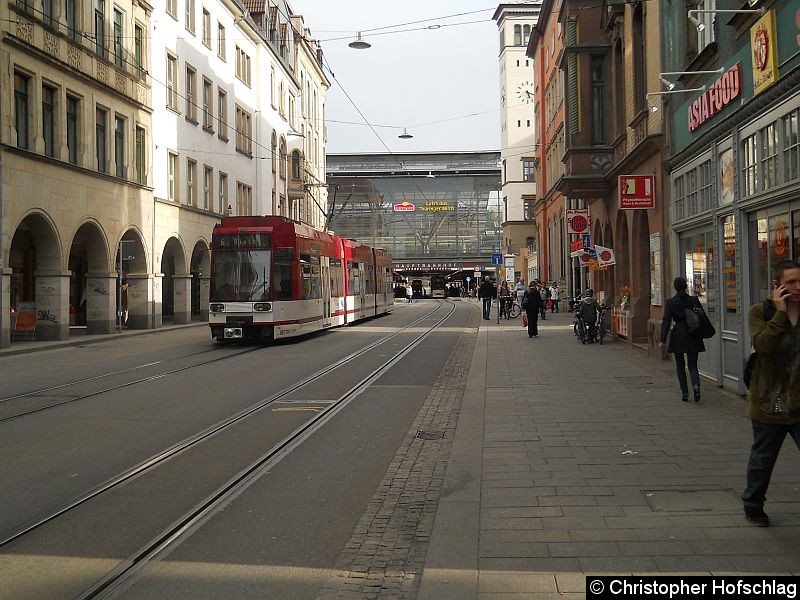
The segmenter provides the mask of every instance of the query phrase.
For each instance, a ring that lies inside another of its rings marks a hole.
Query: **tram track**
[[[116,597],[140,578],[149,566],[157,562],[189,537],[216,513],[228,505],[318,430],[330,421],[352,401],[401,360],[451,317],[455,310],[455,303],[443,302],[450,310],[424,333],[418,336],[393,356],[374,369],[321,412],[316,414],[221,486],[202,500],[180,518],[167,527],[78,597],[80,600],[103,599]]]
[[[383,365],[393,363],[408,352],[410,347],[417,345],[454,312],[455,304],[440,301],[435,309],[389,335],[379,339],[346,356],[272,395],[226,418],[150,457],[116,476],[77,496],[63,505],[37,517],[0,537],[0,550],[49,523],[100,496],[119,487],[125,483],[154,469],[159,465],[217,435],[236,424],[280,401],[300,389],[316,381],[405,332],[433,316],[444,306],[450,306],[448,314]],[[333,401],[317,417],[334,408],[339,401]],[[154,378],[146,378],[141,381],[149,381]],[[245,353],[237,353],[237,357]]]

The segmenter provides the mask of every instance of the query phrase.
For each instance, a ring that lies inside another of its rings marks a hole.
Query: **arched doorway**
[[[128,229],[117,244],[115,255],[115,268],[118,274],[117,285],[117,306],[119,318],[117,324],[136,329],[145,329],[154,326],[152,317],[151,300],[153,296],[151,289],[151,278],[147,267],[148,263],[146,252],[140,232],[134,229]]]
[[[81,225],[72,240],[68,261],[68,267],[71,273],[70,277],[69,300],[70,326],[86,327],[87,333],[112,333],[114,325],[114,305],[109,300],[115,296],[113,293],[115,277],[110,267],[108,247],[101,228],[94,222],[88,222]]]
[[[9,304],[13,312],[10,327],[14,329],[19,311],[34,312],[36,316],[34,334],[36,339],[51,340],[67,339],[69,335],[69,277],[64,275],[61,246],[55,227],[46,215],[38,212],[25,217],[16,230],[11,243],[8,264],[11,270],[9,285]]]
[[[184,249],[182,244],[177,237],[171,237],[167,242],[162,253],[161,270],[163,275],[162,284],[162,318],[164,322],[176,324],[190,322],[191,293],[190,278],[187,272]]]
[[[632,317],[631,324],[633,340],[637,342],[646,342],[648,334],[648,323],[650,316],[650,301],[651,297],[649,239],[650,234],[648,217],[646,211],[639,210],[635,213],[633,221],[632,238],[633,239],[631,261],[631,278],[633,286],[632,305]]]
[[[191,262],[191,274],[192,278],[191,291],[191,310],[192,320],[208,321],[209,284],[210,280],[210,255],[208,246],[205,241],[201,240],[195,244],[192,255]]]

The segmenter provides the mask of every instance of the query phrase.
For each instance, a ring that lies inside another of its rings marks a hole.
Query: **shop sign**
[[[620,175],[618,181],[620,200],[620,209],[650,209],[655,208],[655,184],[653,175]]]
[[[588,232],[589,228],[589,209],[566,209],[566,215],[568,231],[569,234],[582,234]]]
[[[692,102],[688,109],[688,129],[692,132],[740,96],[742,91],[741,80],[741,64],[737,63],[729,69],[718,79],[700,96]]]
[[[393,206],[393,212],[414,212],[416,209],[415,205],[409,202],[405,201],[404,202],[395,204]]]
[[[754,95],[757,95],[773,84],[778,79],[777,50],[777,43],[774,11],[770,10],[750,28],[753,75]]]
[[[422,212],[452,212],[456,210],[455,206],[452,205],[447,202],[439,201],[427,201],[424,206],[421,206],[419,210]]]
[[[570,243],[570,251],[574,253],[582,250],[584,246],[583,245],[583,238],[581,237]]]

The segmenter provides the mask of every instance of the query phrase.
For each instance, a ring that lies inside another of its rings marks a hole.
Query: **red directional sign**
[[[655,208],[655,184],[653,175],[619,175],[620,209],[648,209]]]

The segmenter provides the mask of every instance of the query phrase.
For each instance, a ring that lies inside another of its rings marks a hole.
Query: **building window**
[[[218,87],[218,104],[217,108],[218,114],[218,119],[219,137],[223,139],[227,139],[228,132],[227,113],[227,93],[222,89]]]
[[[757,176],[756,137],[755,133],[742,141],[742,156],[741,160],[742,168],[742,197],[745,198],[757,192],[757,185],[758,183]]]
[[[778,184],[778,132],[776,123],[772,123],[760,131],[761,153],[761,171],[763,189],[767,190],[772,188]]]
[[[285,118],[286,113],[285,108],[285,102],[284,83],[281,81],[278,88],[278,108],[280,116]]]
[[[784,141],[784,162],[785,168],[784,179],[786,183],[800,178],[800,111],[794,111],[784,117],[783,116]]]
[[[522,26],[518,24],[514,26],[514,46],[518,46],[522,45]]]
[[[45,25],[52,27],[54,26],[56,22],[55,17],[54,0],[42,0],[42,15]]]
[[[698,198],[697,177],[697,173],[695,169],[690,169],[685,175],[686,199],[686,216],[688,217],[698,214]]]
[[[144,31],[141,25],[137,24],[134,27],[134,59],[138,78],[144,78],[145,63],[144,62],[145,58],[144,45]]]
[[[195,0],[185,0],[185,26],[188,31],[193,34],[195,33]]]
[[[79,99],[68,95],[66,99],[66,139],[68,154],[68,159],[71,164],[78,165],[78,139]]]
[[[79,34],[77,27],[77,13],[76,0],[65,0],[65,19],[69,38],[74,40],[78,38]]]
[[[280,162],[280,178],[284,180],[286,179],[287,163],[287,154],[286,143],[285,139],[281,138],[280,143],[280,152],[279,156]]]
[[[530,158],[526,158],[522,160],[523,172],[523,181],[530,182],[535,181],[535,160]]]
[[[219,214],[225,214],[228,204],[228,177],[226,173],[220,172],[219,175],[219,192],[218,190],[219,198]]]
[[[116,115],[115,120],[115,124],[114,139],[115,143],[114,150],[115,156],[116,176],[120,178],[125,178],[126,174],[125,161],[125,119]]]
[[[696,19],[705,26],[702,28],[698,28],[693,24],[689,23],[690,31],[690,35],[692,31],[697,37],[697,52],[700,53],[709,44],[714,41],[714,26],[715,14],[712,12],[702,12],[696,15]],[[701,0],[695,4],[697,9],[703,11],[714,11],[716,7],[716,0]]]
[[[108,173],[107,136],[107,122],[108,114],[106,110],[100,108],[96,108],[96,153],[97,169],[99,172]]]
[[[277,138],[275,133],[273,130],[271,138],[271,169],[274,176],[276,175],[277,171]]]
[[[270,96],[271,106],[276,109],[276,79],[275,68],[271,66],[270,91]]]
[[[241,182],[237,182],[237,186],[236,203],[237,207],[236,214],[239,216],[252,214],[252,188],[249,186]]]
[[[213,207],[213,168],[206,165],[204,168],[204,186],[203,209],[208,210]]]
[[[634,11],[633,18],[633,65],[634,68],[633,79],[634,111],[637,113],[645,109],[646,92],[645,69],[645,39],[643,17],[643,8],[641,3],[638,3]]]
[[[44,151],[46,156],[51,157],[55,157],[55,107],[56,89],[46,85],[42,87],[42,132],[44,144]]]
[[[189,158],[187,161],[187,175],[186,179],[187,187],[186,189],[187,193],[186,204],[190,206],[195,206],[196,202],[196,178],[197,164],[195,160]]]
[[[213,131],[213,85],[211,81],[205,78],[204,77],[203,84],[203,124],[204,128],[210,131]]]
[[[535,220],[535,213],[534,208],[535,204],[535,200],[531,199],[523,199],[523,209],[524,211],[523,216],[524,220],[529,221]]]
[[[252,150],[252,115],[237,105],[236,108],[236,150],[246,154],[250,154]]]
[[[166,12],[172,17],[177,19],[177,0],[166,0]]]
[[[211,17],[210,13],[207,9],[203,8],[202,15],[203,20],[202,27],[202,38],[203,44],[210,48],[211,48]]]
[[[249,55],[236,45],[236,76],[242,81],[249,86],[251,82],[251,63]]]
[[[188,64],[186,65],[185,80],[186,110],[186,119],[195,123],[197,122],[196,81],[196,70]]]
[[[135,155],[136,181],[143,185],[146,183],[146,141],[145,130],[143,127],[137,126],[135,132]]]
[[[96,53],[106,59],[105,26],[105,0],[94,0],[94,26],[95,48]]]
[[[167,53],[167,66],[166,70],[167,80],[167,107],[173,111],[178,112],[178,100],[177,77],[177,73],[178,63],[177,58]]]
[[[113,33],[114,61],[115,65],[120,68],[124,68],[125,59],[123,54],[124,48],[123,42],[124,38],[123,13],[119,10],[115,8],[113,12]]]
[[[697,179],[699,191],[699,211],[704,212],[712,209],[714,202],[712,194],[712,174],[711,161],[707,160],[699,165],[697,169]]]
[[[178,191],[179,176],[178,171],[178,154],[169,151],[168,156],[168,198],[170,201],[179,202]]]
[[[301,181],[301,156],[299,151],[293,151],[291,161],[291,176],[293,180],[297,181]]]
[[[531,31],[531,26],[527,24],[523,26],[523,45],[527,46],[530,37]]]
[[[605,108],[604,104],[605,86],[604,57],[600,56],[591,56],[591,99],[592,121],[592,144],[604,144],[606,140],[605,133]]]
[[[217,55],[221,60],[226,61],[226,34],[225,27],[221,24],[218,23],[218,42]]]

